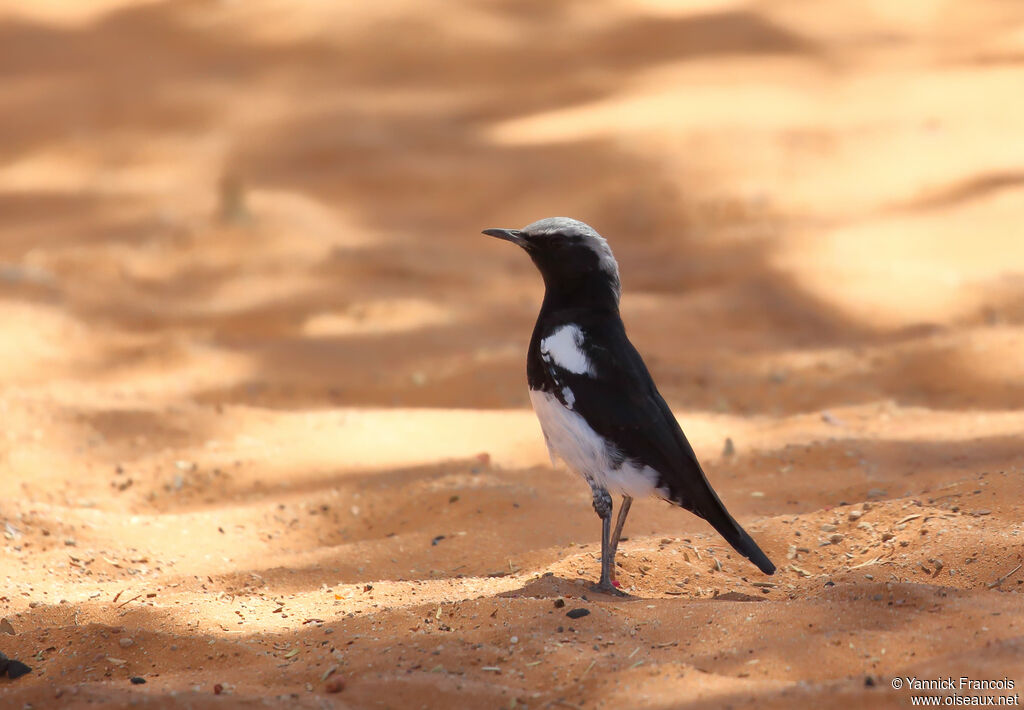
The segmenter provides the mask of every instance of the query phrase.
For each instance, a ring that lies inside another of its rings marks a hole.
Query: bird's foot
[[[595,584],[590,585],[590,589],[595,592],[604,593],[618,597],[628,597],[629,595],[622,591],[609,580],[602,580]]]

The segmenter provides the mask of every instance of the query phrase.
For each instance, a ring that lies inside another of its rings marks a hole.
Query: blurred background
[[[1018,351],[1024,263],[1023,14],[1017,2],[837,2],[821,8],[801,2],[380,2],[364,7],[317,2],[66,2],[6,3],[0,28],[0,239],[4,380],[80,378],[83,384],[175,391],[201,401],[313,406],[334,404],[500,407],[526,405],[522,353],[542,288],[526,258],[478,235],[485,226],[520,226],[543,216],[568,215],[587,221],[609,238],[622,265],[627,322],[669,394],[694,407],[772,413],[887,397],[939,406],[1007,407],[1020,401],[1023,361],[991,355]]]
[[[776,610],[783,626],[821,613],[822,580],[874,554],[794,562],[790,525],[833,526],[831,507],[874,500],[879,530],[906,525],[906,506],[936,487],[961,485],[980,493],[979,471],[1020,471],[1024,364],[1024,5],[1018,0],[838,0],[822,4],[795,0],[379,0],[368,4],[305,0],[0,0],[0,524],[10,561],[0,611],[80,641],[79,616],[107,629],[126,625],[184,644],[197,633],[182,616],[300,644],[314,632],[278,615],[249,615],[246,627],[208,592],[282,600],[328,619],[330,589],[371,584],[398,609],[520,589],[523,575],[554,572],[555,586],[530,592],[558,596],[591,575],[598,530],[584,485],[551,470],[527,397],[524,355],[543,289],[526,255],[479,232],[561,214],[586,221],[608,238],[621,266],[625,324],[727,503],[781,566],[778,590],[752,588],[736,559],[707,579],[663,591],[690,569],[626,564],[627,583],[661,603],[737,590],[798,601]],[[880,538],[905,558],[896,579],[980,589],[1009,568],[1021,545],[1002,535],[1020,520],[1019,487],[1000,490],[973,522],[943,539],[986,560],[970,574],[931,580],[932,537]],[[763,656],[764,688],[896,669],[839,648],[831,656],[783,630],[788,657]],[[630,518],[634,545],[680,535],[717,546],[701,521],[646,502]],[[722,674],[721,693],[731,693],[748,657],[679,647],[676,658]],[[143,577],[162,596],[125,619],[105,601]],[[964,650],[955,631],[936,631],[918,646],[903,629],[897,645],[927,655]],[[189,687],[189,673],[165,658],[165,682]],[[91,681],[79,661],[54,661],[80,682]],[[381,610],[379,620],[404,630],[410,624]],[[499,688],[483,673],[481,697]]]

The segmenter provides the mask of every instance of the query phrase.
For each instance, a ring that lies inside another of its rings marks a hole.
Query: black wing
[[[597,433],[618,445],[623,458],[649,467],[659,474],[657,485],[667,499],[705,519],[739,552],[767,574],[773,574],[775,567],[755,542],[730,515],[710,485],[693,450],[668,406],[657,390],[643,360],[627,338],[620,317],[608,313],[596,317],[577,312],[561,314],[557,322],[539,323],[531,348],[528,374],[531,388],[550,392],[568,407],[563,389],[567,387],[573,393],[572,409],[582,414]],[[569,323],[577,325],[585,336],[580,346],[592,365],[589,373],[574,373],[541,356],[539,349],[540,340],[558,327]]]

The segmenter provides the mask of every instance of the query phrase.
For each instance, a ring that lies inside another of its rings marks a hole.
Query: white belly
[[[540,422],[553,463],[557,457],[592,484],[617,494],[640,497],[654,493],[658,477],[656,472],[648,466],[637,466],[628,461],[617,467],[613,463],[614,448],[590,427],[580,414],[567,408],[552,394],[530,389],[530,397],[536,414]]]

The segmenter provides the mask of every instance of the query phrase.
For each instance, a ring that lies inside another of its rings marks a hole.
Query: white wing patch
[[[541,340],[540,347],[540,353],[544,359],[552,362],[561,368],[575,374],[595,375],[593,366],[581,347],[585,337],[578,325],[568,324],[560,327],[547,337]]]
[[[575,402],[575,398],[574,394],[570,388],[566,386],[561,389],[562,394],[562,398],[565,403],[565,405],[568,409],[572,409]]]
[[[612,455],[615,451],[613,446],[590,427],[580,414],[567,408],[553,394],[536,390],[530,390],[530,398],[542,428],[552,461],[559,458],[589,482],[611,492],[636,497],[646,496],[656,492],[658,473],[648,466],[640,466],[628,461],[617,467],[613,464]],[[667,498],[667,492],[659,489],[656,494]]]

